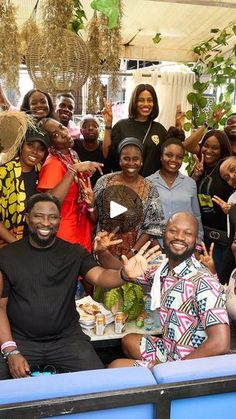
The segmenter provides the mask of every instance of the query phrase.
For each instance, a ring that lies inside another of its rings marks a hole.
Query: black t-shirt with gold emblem
[[[128,118],[127,119],[123,119],[117,122],[112,129],[111,138],[112,144],[111,149],[110,164],[112,161],[112,170],[115,171],[120,170],[118,153],[117,148],[119,143],[126,137],[134,137],[139,139],[143,144],[144,149],[143,152],[143,165],[140,174],[145,177],[150,175],[160,169],[161,147],[162,143],[166,140],[167,131],[159,122],[153,121],[149,130],[150,121],[141,122]],[[146,135],[147,131],[149,135]]]

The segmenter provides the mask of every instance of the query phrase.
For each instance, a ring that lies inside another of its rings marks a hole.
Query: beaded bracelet
[[[15,341],[8,341],[4,342],[1,346],[1,352],[5,349],[9,347],[17,347],[17,345]]]
[[[199,252],[203,251],[202,250],[202,246],[199,244],[198,243],[195,247],[195,250]]]

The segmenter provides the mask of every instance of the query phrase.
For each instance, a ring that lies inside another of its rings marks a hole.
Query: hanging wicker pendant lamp
[[[48,47],[48,34],[44,32],[33,39],[28,48],[26,55],[26,63],[29,74],[36,87],[41,90],[56,93],[63,91],[77,90],[83,86],[89,76],[90,60],[89,52],[85,42],[83,40],[79,35],[66,29],[60,29],[60,35],[58,36],[54,46],[52,44]],[[51,53],[53,48],[53,54]],[[48,50],[49,47],[51,51]]]

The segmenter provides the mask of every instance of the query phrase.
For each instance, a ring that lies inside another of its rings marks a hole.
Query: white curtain
[[[187,96],[190,91],[192,91],[192,86],[196,76],[186,66],[173,64],[174,65],[161,65],[154,68],[147,69],[141,69],[133,71],[133,76],[127,77],[126,94],[125,106],[127,111],[132,91],[137,84],[144,83],[150,84],[155,88],[157,95],[159,104],[160,112],[157,120],[161,123],[168,129],[170,125],[175,125],[176,105],[181,104],[181,109],[185,112],[191,108],[187,100]]]

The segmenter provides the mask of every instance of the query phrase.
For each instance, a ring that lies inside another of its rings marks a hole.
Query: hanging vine
[[[16,89],[18,91],[19,76],[19,72],[21,60],[20,47],[20,40],[16,22],[16,11],[15,7],[10,0],[0,0],[0,76],[4,81],[5,86],[7,87]]]
[[[224,125],[227,115],[231,109],[231,96],[235,88],[234,81],[236,77],[236,44],[233,45],[225,57],[223,54],[223,47],[228,46],[231,38],[236,35],[236,26],[234,23],[231,27],[221,30],[217,28],[210,29],[212,36],[207,40],[194,47],[193,51],[198,57],[197,62],[189,65],[196,74],[196,81],[193,85],[194,91],[188,94],[188,100],[192,107],[192,111],[187,111],[186,116],[191,122],[185,124],[185,130],[191,129],[192,123],[196,127],[207,121],[209,125],[217,128],[219,124]],[[209,110],[207,104],[206,92],[210,86],[216,88],[223,85],[227,85],[225,92],[220,95],[218,105],[216,102]],[[215,117],[215,114],[222,116],[217,122]],[[205,75],[205,80],[202,79]]]
[[[96,113],[101,110],[103,102],[103,91],[100,78],[102,74],[106,74],[111,75],[111,86],[113,94],[116,94],[118,89],[118,79],[119,63],[121,40],[121,30],[122,8],[121,0],[112,0],[112,5],[110,5],[111,1],[103,2],[102,6],[107,6],[107,8],[99,8],[99,2],[97,1],[92,2],[91,6],[96,9],[87,29],[88,31],[88,48],[90,52],[91,60],[91,70],[89,82],[88,101],[88,111],[92,113]],[[116,9],[112,15],[111,11],[108,7],[109,5]]]

